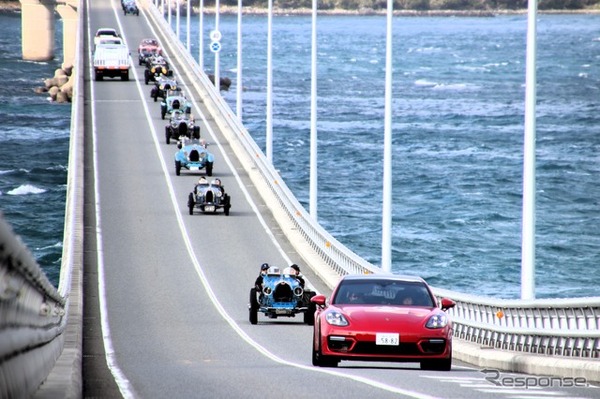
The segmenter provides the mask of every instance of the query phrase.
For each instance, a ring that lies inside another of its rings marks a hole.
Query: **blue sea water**
[[[481,295],[516,299],[520,294],[522,161],[525,65],[526,15],[485,18],[423,17],[394,19],[393,122],[393,272],[422,275],[431,285]],[[536,293],[537,298],[599,296],[600,270],[600,15],[542,15],[538,17]],[[375,265],[381,261],[381,224],[385,57],[385,16],[318,16],[318,92],[319,222],[340,241]],[[17,107],[11,97],[2,99],[0,111],[0,206],[49,274],[57,276],[60,261],[70,110],[32,92],[40,77],[49,77],[60,63],[25,63],[20,60],[20,48],[9,48],[1,38],[0,70],[12,70],[14,64],[23,65],[21,95],[36,107]],[[307,16],[275,16],[273,22],[273,163],[298,199],[308,208],[309,184],[311,17]],[[245,16],[243,22],[243,121],[261,148],[265,149],[267,16]],[[223,95],[235,111],[237,52],[237,16],[221,15],[220,76],[230,77],[234,84]],[[214,58],[208,47],[209,33],[214,27],[214,16],[204,17],[204,63],[207,73],[213,73]],[[2,28],[20,36],[18,18],[2,16]],[[191,21],[191,53],[198,55],[198,17]],[[182,20],[181,39],[185,41],[185,24]]]
[[[53,283],[57,286],[62,252],[70,121],[71,106],[50,102],[48,94],[36,94],[33,89],[43,86],[43,79],[54,77],[54,71],[61,66],[61,59],[45,62],[23,62],[20,38],[21,34],[21,17],[17,12],[0,13],[0,75],[6,78],[0,99],[0,210],[16,232],[28,247]],[[55,44],[56,55],[62,55],[62,43],[57,40]],[[62,26],[57,22],[57,37],[62,37]]]

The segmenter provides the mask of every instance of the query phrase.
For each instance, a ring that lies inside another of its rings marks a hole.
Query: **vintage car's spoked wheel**
[[[313,366],[326,367],[337,367],[339,363],[337,359],[329,356],[325,356],[321,354],[320,348],[316,349],[314,346],[315,338],[316,338],[313,331],[313,341],[312,362]],[[320,336],[319,338],[319,346],[320,344]]]
[[[212,176],[213,172],[213,162],[207,162],[206,165],[206,173],[208,177]]]
[[[181,171],[181,161],[175,161],[175,167],[176,175],[179,176]]]
[[[428,360],[420,362],[420,367],[422,370],[451,371],[452,357],[447,359],[435,360]]]
[[[257,299],[257,297],[256,288],[252,288],[250,291],[249,304],[249,320],[251,324],[256,325],[258,321],[258,313],[259,305]]]
[[[200,127],[198,126],[194,126],[193,129],[193,138],[196,139],[200,139]]]
[[[195,194],[191,193],[189,194],[188,203],[189,215],[193,215],[194,207],[195,206],[194,195]]]

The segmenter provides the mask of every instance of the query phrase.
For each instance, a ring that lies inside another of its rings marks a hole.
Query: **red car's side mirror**
[[[455,306],[456,304],[453,300],[446,298],[442,298],[441,301],[441,309],[445,311],[446,310]]]
[[[314,303],[319,306],[325,306],[326,302],[326,296],[324,295],[316,295],[309,300],[313,303]]]

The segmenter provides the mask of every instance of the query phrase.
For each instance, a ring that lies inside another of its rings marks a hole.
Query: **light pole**
[[[242,122],[242,93],[243,89],[242,82],[242,67],[243,63],[242,54],[242,0],[238,0],[237,39],[237,76],[236,99],[236,110],[237,116],[240,122]]]
[[[204,66],[203,47],[204,49],[203,40],[203,32],[204,28],[203,23],[203,16],[204,10],[203,12],[204,5],[203,0],[200,0],[199,7],[199,57],[198,61],[199,67],[201,71],[204,71]]]
[[[191,19],[190,21],[191,13],[191,1],[189,0],[187,2],[187,7],[186,12],[187,10],[186,17],[187,17],[186,22],[186,48],[189,54],[190,50],[190,25]]]
[[[176,0],[176,35],[179,42],[180,39],[180,5],[179,1],[181,0]]]
[[[172,22],[171,1],[172,0],[168,0],[168,21],[169,29],[172,29],[171,20]]]
[[[536,222],[535,211],[536,195],[535,191],[536,183],[535,162],[536,112],[536,26],[537,0],[530,0],[528,4],[528,19],[526,65],[525,110],[525,118],[523,184],[522,237],[521,278],[521,299],[526,300],[535,299],[535,226]]]
[[[392,190],[392,99],[392,44],[393,0],[387,0],[387,23],[386,46],[385,90],[384,141],[383,176],[382,237],[382,257],[381,266],[384,271],[391,272],[391,228],[392,214],[391,210]]]
[[[272,90],[272,17],[273,19],[272,10],[272,0],[268,0],[268,24],[267,47],[267,94],[266,107],[267,111],[266,120],[266,157],[271,164],[273,160],[272,156],[273,152],[272,147],[272,137],[273,133],[272,118],[273,109]]]
[[[220,60],[219,51],[215,51],[215,64],[214,83],[218,93],[220,93],[220,79],[219,66]],[[215,31],[220,35],[219,30],[219,14],[220,4],[219,0],[215,0]]]
[[[313,220],[317,221],[318,177],[317,166],[318,168],[317,157],[317,86],[317,6],[318,0],[312,0],[312,30],[311,53],[311,94],[310,143],[310,179],[309,202],[309,211]]]

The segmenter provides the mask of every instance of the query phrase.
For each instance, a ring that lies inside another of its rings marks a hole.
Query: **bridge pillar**
[[[54,25],[54,4],[49,3],[47,4],[42,3],[37,0],[20,0],[21,6],[22,30],[22,57],[24,60],[37,61],[47,61],[53,59],[54,55],[54,34],[55,30]]]
[[[56,8],[63,22],[63,64],[69,66],[73,66],[75,61],[76,43],[77,35],[78,31],[77,30],[78,18],[77,9],[71,5],[67,4],[59,4]]]

